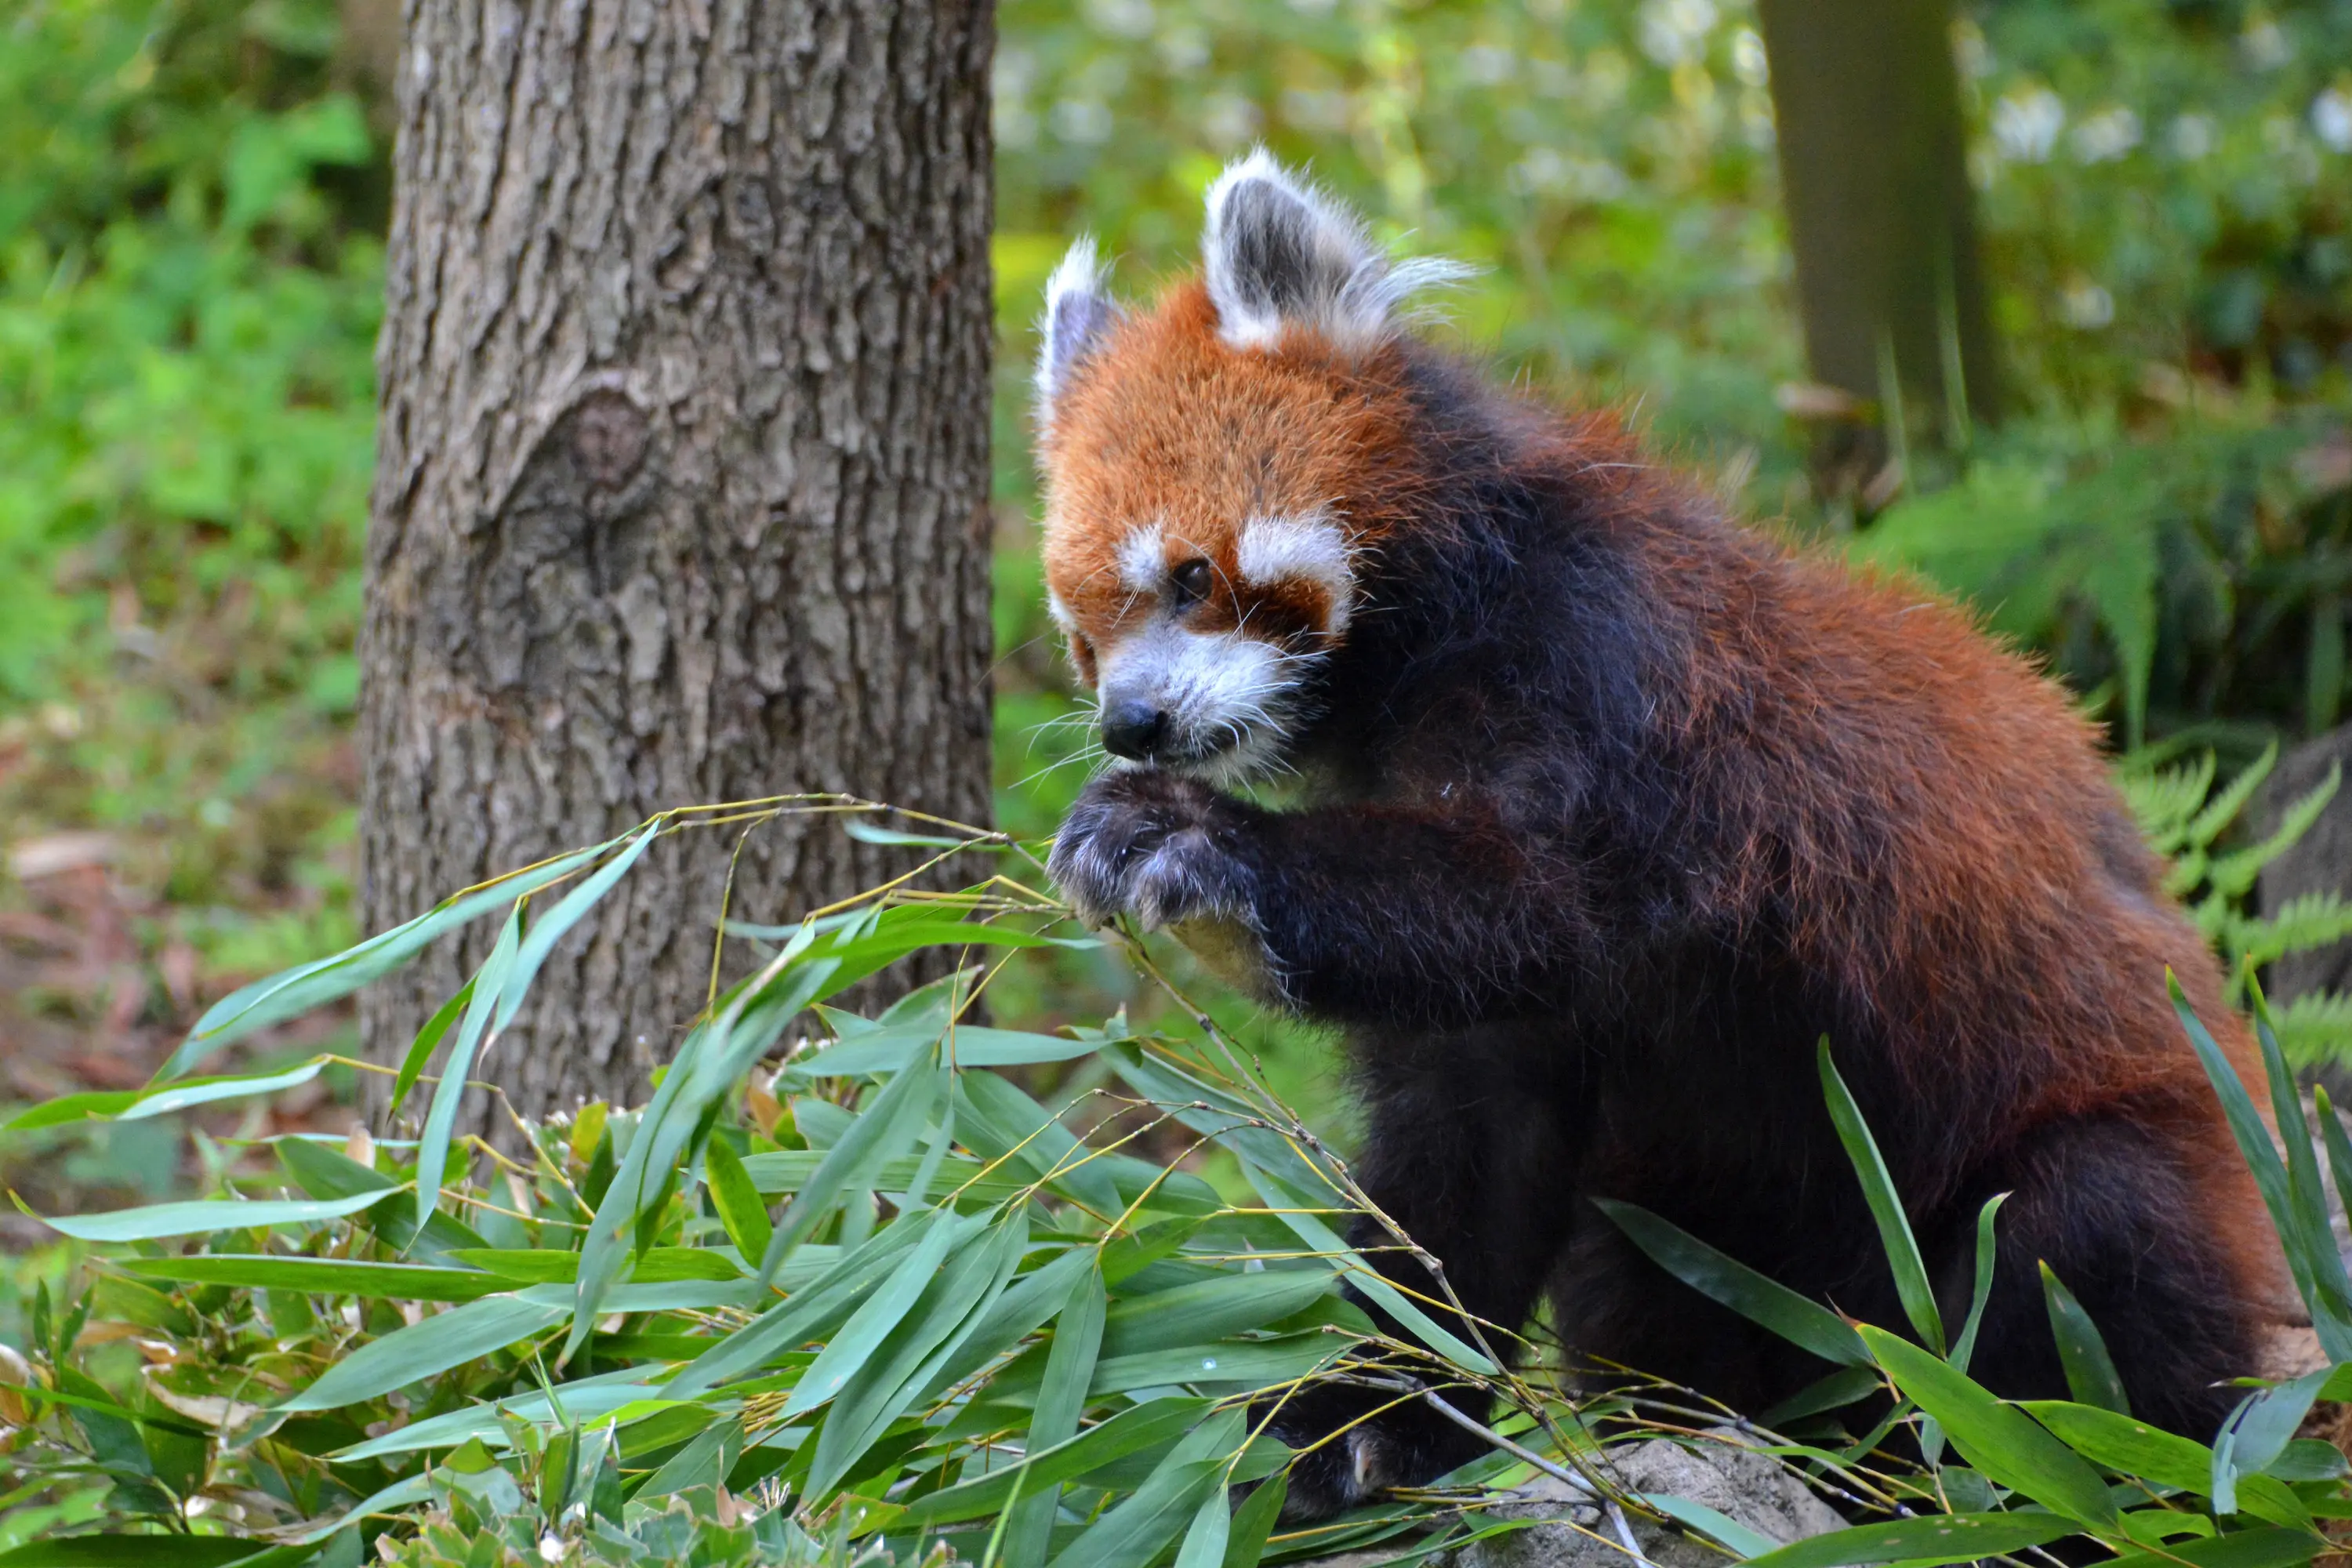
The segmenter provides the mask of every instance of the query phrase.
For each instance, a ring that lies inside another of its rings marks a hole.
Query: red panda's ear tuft
[[[1223,342],[1235,348],[1271,348],[1291,325],[1318,331],[1344,352],[1356,353],[1377,347],[1393,333],[1401,303],[1418,289],[1459,279],[1470,269],[1443,258],[1418,258],[1395,264],[1373,244],[1354,215],[1282,167],[1262,147],[1226,168],[1207,192],[1203,254],[1206,282]]]
[[[1035,417],[1041,429],[1051,425],[1053,406],[1078,367],[1123,312],[1104,289],[1104,271],[1092,237],[1079,237],[1048,280],[1034,380]]]

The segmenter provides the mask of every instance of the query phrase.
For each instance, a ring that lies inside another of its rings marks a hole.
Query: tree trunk
[[[379,930],[482,878],[615,835],[661,807],[838,789],[981,823],[989,810],[988,434],[991,336],[990,0],[410,0],[404,48],[362,659],[362,919]],[[698,831],[665,839],[556,952],[526,1008],[481,1068],[528,1114],[591,1096],[634,1101],[703,1001],[733,834]],[[849,841],[835,825],[787,818],[751,836],[733,879],[738,917],[780,921],[906,868],[908,853]],[[367,1054],[394,1061],[488,948],[488,922],[362,998]]]
[[[1999,405],[1994,345],[1984,302],[1950,35],[1949,0],[1760,0],[1781,171],[1812,376],[1891,415],[1889,369],[1912,437],[1940,445],[1964,437],[1968,421],[1990,421]],[[1829,459],[1884,458],[1886,430],[1833,442]]]

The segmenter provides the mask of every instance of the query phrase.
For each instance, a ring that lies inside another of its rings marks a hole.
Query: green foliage
[[[2232,831],[2276,762],[2274,743],[2250,765],[2217,789],[2215,754],[2208,750],[2189,762],[2166,765],[2176,748],[2155,748],[2126,758],[2116,776],[2144,837],[2168,863],[2165,889],[2182,901],[2201,932],[2232,968],[2229,998],[2242,1006],[2257,970],[2283,957],[2326,948],[2352,935],[2352,904],[2337,892],[2297,896],[2265,917],[2249,910],[2258,874],[2307,833],[2341,785],[2336,773],[2282,811],[2275,829],[2256,843],[2231,843]],[[2298,1067],[2352,1060],[2352,1000],[2324,991],[2297,996],[2272,1020],[2288,1059]]]
[[[1688,1498],[1619,1495],[1606,1479],[1606,1449],[1686,1422],[1699,1395],[1648,1385],[1579,1397],[1564,1367],[1517,1334],[1402,1295],[1339,1237],[1338,1221],[1379,1211],[1224,1035],[1139,1035],[1121,1017],[1061,1037],[969,1023],[999,966],[963,968],[868,1019],[822,1005],[844,985],[920,945],[978,952],[1094,940],[1058,933],[1067,911],[1029,886],[1040,867],[999,834],[970,833],[942,850],[1003,868],[960,898],[877,895],[761,939],[768,959],[697,1022],[640,1110],[595,1105],[527,1132],[517,1154],[457,1142],[430,1116],[419,1142],[263,1139],[203,1198],[47,1222],[103,1249],[73,1289],[37,1285],[20,1343],[0,1361],[0,1530],[26,1512],[54,1538],[153,1542],[154,1562],[307,1563],[687,1563],[849,1568],[879,1560],[1243,1566],[1381,1544],[1414,1552],[1480,1534],[1479,1503],[1546,1468],[1610,1505],[1683,1523],[1747,1558],[1780,1565],[1963,1561],[2083,1534],[2130,1557],[2185,1545],[2186,1561],[2261,1568],[2311,1560],[2327,1545],[2314,1521],[2352,1514],[2340,1456],[2293,1435],[2315,1399],[2352,1395],[2341,1365],[2250,1394],[2209,1445],[2132,1423],[2094,1323],[2045,1269],[2052,1323],[2078,1401],[2003,1403],[1966,1373],[1990,1282],[1997,1199],[1980,1217],[1972,1307],[1948,1355],[1933,1306],[1904,1297],[1926,1346],[1798,1298],[1660,1219],[1621,1203],[1603,1210],[1669,1272],[1843,1368],[1756,1433],[1773,1455],[1876,1521],[1780,1548]],[[669,837],[715,814],[688,810],[462,898],[351,952],[247,987],[202,1022],[174,1071],[259,1018],[324,1005],[461,922],[496,918],[527,936],[493,952],[469,984],[467,1012],[518,1005],[549,942]],[[1291,1452],[1264,1431],[1268,1403],[1335,1379],[1412,1394],[1418,1378],[1462,1391],[1457,1408],[1500,1410],[1488,1454],[1444,1481],[1315,1527],[1269,1534]],[[2278,1147],[2209,1036],[2184,1010],[2332,1356],[2352,1352],[2352,1291],[2328,1228],[2321,1172],[2352,1186],[2352,1143],[2324,1103],[2326,1160],[2307,1131]],[[310,1066],[60,1100],[19,1121],[136,1121],[173,1107],[283,1093]],[[1926,1279],[1902,1200],[1824,1046],[1822,1086],[1900,1281]],[[1047,1106],[1002,1072],[1077,1058],[1118,1086]],[[1831,1414],[1883,1390],[1894,1411],[1857,1440]],[[2295,1105],[2291,1071],[2257,1003],[2258,1026],[2280,1107]],[[414,1079],[445,1095],[457,1040],[444,1028]],[[1385,1335],[1337,1291],[1343,1279],[1379,1302],[1403,1328]],[[828,1036],[784,1047],[786,1026],[816,1005]],[[1907,1423],[1924,1466],[1885,1446]],[[782,801],[768,816],[845,805]]]
[[[2293,1074],[2257,995],[2255,1019],[2284,1152],[2273,1142],[2243,1083],[2174,986],[2174,1002],[2264,1197],[2331,1365],[2250,1393],[2209,1445],[2135,1422],[2095,1325],[2045,1263],[2041,1271],[2052,1327],[2074,1401],[2002,1401],[1967,1375],[1965,1349],[1938,1354],[1931,1324],[1918,1325],[1928,1346],[1870,1324],[1853,1328],[1896,1405],[1874,1434],[1838,1456],[1850,1462],[1870,1454],[1895,1424],[1916,1423],[1927,1473],[1900,1490],[1933,1504],[1929,1516],[1894,1524],[1862,1524],[1750,1558],[1774,1568],[1899,1561],[1927,1564],[1970,1561],[2083,1534],[2129,1561],[2252,1565],[2308,1563],[2330,1548],[2320,1521],[2352,1517],[2344,1457],[2329,1445],[2294,1435],[2317,1398],[2352,1395],[2352,1295],[2318,1184],[2322,1142],[2336,1184],[2352,1187],[2352,1141],[2323,1103],[2324,1135],[2304,1126]],[[1613,1204],[1603,1209],[1648,1256],[1688,1284],[1795,1343],[1814,1347],[1775,1295],[1718,1251],[1645,1212]],[[1886,1224],[1884,1208],[1903,1209],[1868,1135],[1832,1067],[1823,1043],[1824,1089],[1898,1280],[1917,1267],[1907,1222]],[[1988,1205],[1979,1236],[1977,1300],[1989,1294],[1994,1205]],[[1850,1401],[1881,1387],[1875,1381],[1839,1391]],[[1976,1311],[1961,1345],[1973,1342]]]

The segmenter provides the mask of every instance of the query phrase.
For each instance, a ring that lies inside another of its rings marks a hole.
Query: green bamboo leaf
[[[476,987],[476,981],[470,977],[458,992],[441,1005],[421,1028],[397,1070],[387,1110],[387,1116],[398,1112],[441,1041],[458,1016],[469,1007]]]
[[[1843,1366],[1764,1412],[1756,1419],[1764,1427],[1776,1429],[1806,1416],[1841,1408],[1880,1391],[1885,1385],[1874,1368],[1866,1366]]]
[[[432,1097],[418,1145],[416,1171],[417,1224],[420,1232],[438,1206],[456,1117],[463,1100],[475,1057],[499,1004],[502,989],[514,973],[521,941],[523,904],[518,900],[491,952],[467,988],[471,994],[457,1038]]]
[[[0,1552],[0,1568],[289,1568],[314,1554],[309,1548],[278,1546],[248,1538],[178,1534],[55,1536]]]
[[[864,1109],[782,1215],[761,1265],[761,1280],[767,1283],[788,1254],[828,1212],[844,1191],[870,1190],[886,1162],[908,1149],[919,1138],[950,1077],[936,1053],[892,1079],[871,1106]]]
[[[18,1206],[30,1216],[70,1237],[95,1242],[128,1242],[212,1234],[223,1231],[316,1223],[344,1217],[373,1206],[399,1189],[389,1187],[382,1191],[333,1200],[205,1200],[173,1202],[102,1214],[48,1218],[36,1215],[18,1199]]]
[[[819,1430],[804,1494],[813,1500],[827,1496],[911,1404],[936,1367],[935,1355],[960,1330],[972,1324],[1003,1290],[1025,1249],[1028,1231],[1025,1211],[1014,1209],[1002,1224],[985,1226],[984,1235],[966,1235],[904,1320],[853,1372]]]
[[[560,1293],[540,1287],[533,1292],[486,1297],[433,1316],[373,1342],[332,1364],[311,1384],[276,1407],[286,1413],[331,1409],[370,1399],[512,1346],[552,1326],[565,1315]]]
[[[2273,1019],[2259,982],[2250,979],[2253,1029],[2268,1079],[2279,1144],[2285,1149],[2289,1194],[2300,1221],[2295,1235],[2307,1250],[2305,1264],[2318,1297],[2334,1321],[2352,1329],[2352,1284],[2335,1242],[2323,1192],[2318,1156],[2303,1110],[2299,1087],[2276,1037]],[[2282,1242],[2294,1247],[2297,1240],[2282,1233]]]
[[[1192,1428],[1212,1407],[1206,1399],[1167,1398],[1131,1407],[1059,1445],[980,1477],[910,1500],[900,1522],[913,1528],[957,1522],[994,1514],[1005,1506],[1018,1477],[1024,1489],[1060,1484],[1092,1472],[1129,1456],[1151,1449]]]
[[[1288,1476],[1286,1469],[1256,1485],[1234,1516],[1223,1568],[1257,1568],[1266,1550],[1267,1543],[1286,1497]]]
[[[1243,1447],[1248,1435],[1244,1412],[1234,1408],[1214,1414],[1186,1435],[1132,1494],[1093,1522],[1053,1561],[1053,1568],[1147,1568],[1187,1527],[1204,1498],[1215,1497],[1222,1506],[1223,1484],[1229,1459]]]
[[[2117,1512],[2104,1482],[2084,1460],[2020,1411],[2001,1402],[1942,1360],[1885,1331],[1864,1325],[1857,1330],[1879,1365],[1905,1395],[1938,1422],[1954,1444],[1982,1474],[2064,1516],[2101,1529],[2116,1529]]]
[[[584,1344],[602,1309],[602,1298],[623,1267],[625,1241],[646,1214],[658,1210],[698,1141],[707,1134],[715,1104],[814,997],[830,973],[831,961],[807,958],[804,941],[788,947],[760,973],[738,984],[717,1016],[690,1030],[639,1121],[635,1133],[582,1240],[573,1320],[562,1353],[567,1360]],[[759,1279],[761,1289],[774,1284],[782,1259],[772,1243]]]
[[[1831,1310],[1774,1281],[1646,1210],[1628,1203],[1599,1198],[1591,1200],[1652,1260],[1691,1288],[1822,1358],[1844,1365],[1867,1366],[1871,1359],[1853,1327]]]
[[[0,1125],[0,1131],[24,1131],[91,1120],[101,1120],[113,1117],[140,1099],[138,1091],[121,1090],[113,1091],[88,1091],[55,1097],[31,1107]]]
[[[2314,1092],[2332,1182],[2347,1213],[2352,1213],[2352,1143],[2325,1087],[2316,1086]]]
[[[391,1483],[342,1512],[307,1524],[282,1538],[293,1546],[315,1546],[344,1529],[368,1518],[386,1516],[430,1499],[432,1476],[422,1472]]]
[[[2011,1194],[1997,1194],[1982,1205],[1977,1221],[1974,1259],[1974,1283],[1969,1309],[1962,1331],[1949,1358],[1953,1367],[1966,1373],[1972,1356],[1973,1349],[1994,1282],[1998,1255],[1995,1219],[2000,1209]]]
[[[1107,1163],[1089,1159],[1076,1137],[1010,1080],[993,1073],[958,1074],[953,1084],[961,1128],[964,1129],[967,1146],[989,1160],[1007,1160],[1008,1168],[1025,1171],[1028,1179],[1043,1179],[1052,1173],[1051,1189],[1100,1216],[1113,1216],[1126,1206],[1112,1181]]]
[[[1318,1331],[1269,1338],[1177,1346],[1115,1358],[1106,1356],[1097,1363],[1091,1394],[1097,1398],[1150,1388],[1186,1384],[1268,1386],[1302,1377],[1347,1352],[1350,1343],[1340,1336]]]
[[[2176,1012],[2224,1109],[2225,1117],[2278,1231],[2295,1284],[2312,1315],[2314,1330],[2331,1363],[2352,1362],[2352,1325],[2330,1310],[2313,1272],[2312,1260],[2321,1247],[2333,1248],[2330,1236],[2306,1236],[2300,1209],[2291,1194],[2288,1173],[2269,1131],[2231,1061],[2189,1006],[2177,977],[2168,973],[2168,985]]]
[[[124,1258],[110,1266],[132,1277],[164,1283],[286,1290],[321,1295],[349,1295],[366,1300],[463,1302],[510,1289],[509,1282],[489,1272],[422,1265],[265,1255],[201,1254],[157,1258]]]
[[[723,1141],[714,1140],[706,1145],[704,1155],[705,1182],[730,1241],[745,1259],[763,1258],[774,1229],[764,1203],[746,1170],[742,1159]]]
[[[1354,1288],[1439,1355],[1481,1375],[1494,1375],[1497,1369],[1491,1359],[1433,1320],[1351,1247],[1311,1210],[1328,1205],[1290,1189],[1265,1168],[1244,1159],[1244,1173],[1269,1207],[1277,1211],[1284,1223],[1307,1245],[1308,1250],[1327,1256]]]
[[[1026,1453],[1044,1454],[1076,1436],[1093,1379],[1107,1316],[1107,1289],[1098,1266],[1077,1276],[1060,1310],[1027,1436]],[[1060,1490],[1058,1481],[1037,1481],[1012,1510],[1005,1531],[1009,1563],[1045,1563]]]
[[[1708,1506],[1672,1494],[1644,1492],[1633,1494],[1637,1500],[1698,1532],[1717,1541],[1743,1558],[1760,1557],[1777,1549],[1780,1542]]]
[[[660,832],[662,824],[656,819],[639,829],[624,848],[566,894],[545,917],[534,922],[515,960],[512,974],[499,999],[494,1027],[501,1031],[512,1022],[537,974],[559,941],[626,874]]]
[[[1277,1268],[1251,1273],[1234,1273],[1119,1301],[1108,1310],[1101,1353],[1110,1357],[1214,1341],[1286,1318],[1330,1292],[1335,1281],[1330,1272],[1321,1268]]]
[[[1855,1568],[1863,1565],[1898,1562],[1923,1567],[1993,1558],[2077,1534],[2081,1526],[2057,1515],[2024,1511],[1933,1515],[1845,1529],[1811,1537],[1749,1559],[1750,1568]]]
[[[859,1306],[803,1373],[783,1407],[781,1418],[789,1420],[834,1397],[908,1312],[933,1280],[949,1252],[986,1226],[984,1216],[958,1215],[933,1208],[899,1222],[921,1231],[914,1247],[886,1281]]]
[[[2294,1380],[2276,1384],[2242,1402],[2225,1421],[2214,1445],[2210,1494],[2216,1512],[2224,1516],[2237,1511],[2236,1489],[2240,1478],[2263,1470],[2284,1453],[2334,1369],[2326,1367]]]
[[[722,1340],[677,1373],[663,1390],[669,1398],[690,1399],[724,1382],[748,1374],[774,1357],[824,1336],[845,1319],[901,1261],[900,1254],[921,1238],[925,1227],[909,1222],[887,1226],[781,1303]]]
[[[2330,1543],[2311,1531],[2287,1528],[2263,1527],[2166,1545],[2162,1552],[2135,1552],[2110,1559],[2101,1568],[2178,1568],[2184,1563],[2191,1568],[2288,1568],[2292,1564],[2309,1562],[2331,1550]]]
[[[1062,1310],[1077,1279],[1093,1269],[1097,1255],[1092,1248],[1074,1247],[1040,1268],[1017,1277],[940,1363],[923,1393],[926,1400],[933,1399],[1044,1325]]]
[[[1819,1069],[1829,1110],[1872,1210],[1906,1315],[1925,1342],[1940,1355],[1948,1342],[1934,1293],[1906,1215],[1877,1145],[1832,1060],[1826,1034],[1817,1043]]]
[[[322,1200],[406,1190],[382,1173],[352,1160],[340,1150],[305,1137],[287,1136],[274,1142],[278,1157],[290,1177],[306,1192]],[[435,1211],[420,1232],[414,1225],[411,1214],[404,1206],[383,1205],[368,1211],[365,1223],[393,1251],[405,1252],[415,1246],[437,1258],[446,1256],[453,1249],[487,1247],[483,1238],[448,1214]]]
[[[553,1390],[562,1409],[560,1418],[545,1392],[534,1392],[492,1402],[480,1403],[417,1421],[327,1456],[340,1464],[349,1465],[398,1455],[453,1447],[477,1438],[494,1449],[511,1447],[513,1422],[562,1429],[593,1424],[636,1405],[658,1399],[660,1390],[642,1381],[644,1369],[635,1367],[558,1384]]]
[[[2207,1446],[2162,1430],[2108,1407],[2062,1401],[2029,1401],[2019,1405],[2078,1454],[2111,1472],[2201,1495],[2208,1492],[2211,1480],[2213,1453]]]
[[[1205,1494],[1184,1536],[1173,1568],[1223,1568],[1232,1532],[1232,1512],[1223,1489],[1213,1487]]]
[[[2046,1308],[2068,1386],[2075,1401],[2129,1415],[2129,1404],[2117,1372],[2095,1324],[2045,1260],[2039,1265]]]
[[[1091,1055],[1099,1047],[1097,1041],[971,1026],[958,1026],[950,1037],[954,1063],[961,1069],[1065,1062]],[[940,1035],[935,1029],[926,1038],[919,1030],[895,1030],[844,1041],[793,1066],[793,1073],[814,1078],[880,1074],[902,1070]]]
[[[552,1248],[512,1249],[492,1248],[457,1248],[448,1253],[448,1259],[523,1285],[575,1283],[580,1255]],[[747,1277],[719,1253],[704,1248],[665,1247],[650,1248],[637,1258],[627,1277],[633,1285],[702,1281],[736,1282]]]
[[[421,916],[334,955],[298,966],[241,988],[209,1009],[157,1075],[159,1080],[177,1078],[199,1059],[258,1029],[338,999],[400,966],[436,938],[589,865],[620,842],[616,840],[562,857],[487,887],[453,897]]]
[[[115,1115],[116,1121],[128,1121],[174,1112],[204,1104],[275,1093],[311,1081],[325,1068],[331,1058],[323,1054],[290,1068],[277,1071],[179,1082],[167,1089],[143,1093]]]

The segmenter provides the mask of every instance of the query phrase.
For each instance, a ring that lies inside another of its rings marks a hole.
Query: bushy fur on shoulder
[[[1739,527],[1601,416],[1564,416],[1499,392],[1399,325],[1400,294],[1432,269],[1391,261],[1328,200],[1256,155],[1212,188],[1202,275],[1133,312],[1111,306],[1087,251],[1058,280],[1041,367],[1047,574],[1055,609],[1121,763],[1090,785],[1058,837],[1054,868],[1082,910],[1172,926],[1239,961],[1269,1001],[1342,1026],[1370,1129],[1361,1169],[1376,1199],[1436,1256],[1470,1311],[1515,1325],[1548,1290],[1570,1344],[1758,1410],[1825,1371],[1666,1279],[1594,1214],[1593,1195],[1639,1203],[1791,1287],[1875,1323],[1903,1321],[1872,1225],[1821,1101],[1813,1044],[1824,1033],[1887,1154],[1951,1321],[1966,1310],[1977,1211],[2002,1192],[2000,1265],[1973,1370],[2004,1395],[2065,1394],[2036,1273],[2045,1259],[2098,1321],[2140,1416],[2210,1437],[2265,1324],[2290,1313],[2270,1228],[2164,992],[2169,966],[2203,1017],[2243,1053],[2212,959],[2171,900],[2108,779],[2095,734],[2054,684],[1916,584],[1866,579]],[[1385,1416],[1317,1451],[1293,1480],[1294,1512],[1323,1512],[1466,1459],[1456,1428],[1426,1415]],[[1214,787],[1286,770],[1301,775],[1305,806],[1269,812]],[[1322,1394],[1285,1412],[1292,1436],[1318,1436],[1363,1413],[1347,1395]]]

